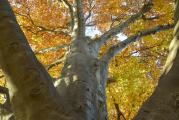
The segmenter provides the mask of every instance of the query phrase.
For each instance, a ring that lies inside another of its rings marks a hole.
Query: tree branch
[[[35,56],[32,50],[31,50],[26,38],[19,26],[15,17],[8,1],[9,0],[1,0],[0,5],[0,61],[0,65],[3,71],[10,79],[7,79],[7,83],[12,85],[14,87],[10,87],[11,92],[11,96],[17,96],[15,97],[19,99],[14,99],[14,97],[12,101],[12,105],[19,105],[19,103],[23,103],[19,107],[33,111],[34,107],[38,105],[38,110],[35,112],[38,114],[41,112],[40,109],[44,111],[47,109],[55,112],[55,115],[57,110],[61,109],[61,106],[55,101],[59,101],[58,93],[57,92],[53,84],[52,80],[50,76],[43,66],[40,63]],[[52,118],[52,114],[47,114],[49,113],[45,112],[46,114],[44,117],[44,115],[39,117],[39,119],[43,119],[46,117],[51,118]],[[14,113],[23,112],[22,109],[14,107],[13,111],[17,111]],[[35,115],[32,113],[28,113],[29,118],[30,117],[35,119]],[[48,108],[47,108],[41,105],[42,102],[52,107]],[[26,114],[23,116],[26,116],[27,114],[23,113]],[[20,118],[19,116],[17,119]],[[57,116],[60,117],[60,115]]]
[[[26,18],[29,20],[32,25],[38,29],[39,29],[36,33],[36,34],[40,32],[49,32],[55,34],[61,34],[66,36],[70,36],[70,32],[66,29],[60,28],[49,28],[39,25],[35,24],[35,23],[32,18],[29,12],[27,15],[16,12],[15,13],[15,14]],[[25,28],[28,26],[20,25]]]
[[[4,75],[2,75],[1,74],[0,79],[4,77]]]
[[[5,103],[0,105],[0,111],[2,109],[6,110],[6,112],[11,113],[12,113],[12,111],[10,101],[9,91],[8,88],[1,86],[0,87],[0,94],[5,94],[6,95],[6,99]]]
[[[117,120],[120,120],[121,116],[122,116],[123,119],[126,120],[125,116],[124,115],[120,109],[118,103],[116,101],[114,95],[113,97],[113,93],[111,96],[112,96],[112,100],[114,104],[115,110],[116,108],[117,116]],[[112,88],[109,88],[109,92],[112,93],[111,89]]]
[[[122,116],[124,120],[126,120],[126,119],[124,115],[119,108],[119,106],[114,100],[114,104],[117,114],[117,120],[120,120],[121,115]]]
[[[64,55],[58,59],[51,64],[46,67],[47,70],[49,70],[54,67],[64,62],[66,57],[66,55]]]
[[[161,46],[163,44],[164,40],[163,39],[161,43],[160,41],[160,43],[149,47],[140,48],[137,50],[132,51],[134,52],[128,53],[130,54],[123,57],[127,57],[126,58],[131,56],[135,54],[140,52],[140,53],[154,48],[157,47]],[[161,56],[166,57],[166,56],[159,54]],[[143,57],[147,57],[149,56],[145,56]],[[154,52],[157,54],[159,53]]]
[[[8,89],[5,87],[0,86],[0,93],[5,94],[7,94],[8,93]]]
[[[89,9],[88,14],[85,19],[85,24],[90,17],[91,17],[92,13],[92,11],[95,7],[95,5],[93,5],[94,0],[88,0],[89,2]]]
[[[142,15],[142,19],[145,20],[152,20],[159,19],[159,15],[155,15],[150,17],[146,17],[145,15]]]
[[[174,26],[174,24],[169,24],[167,25],[160,25],[150,29],[145,29],[147,30],[140,31],[134,35],[133,35],[129,37],[125,40],[121,42],[120,42],[109,49],[107,52],[102,58],[104,61],[110,61],[110,59],[114,57],[114,56],[120,52],[129,45],[134,42],[145,36],[149,35],[154,34],[163,30],[167,30],[173,28]]]
[[[36,55],[39,54],[43,54],[47,52],[51,52],[58,51],[60,49],[64,48],[68,48],[70,46],[67,44],[63,44],[65,45],[61,45],[48,48],[45,48],[41,50],[34,52]]]
[[[80,38],[85,36],[85,22],[83,10],[83,4],[82,0],[75,0],[76,2],[76,10],[75,17],[76,15],[75,24],[76,24],[74,30],[75,33],[77,33],[77,36],[80,37]]]
[[[57,1],[63,2],[64,5],[69,9],[71,20],[71,31],[73,31],[75,23],[74,16],[74,11],[73,6],[67,1],[69,0],[59,0]]]
[[[35,26],[39,29],[41,30],[37,31],[37,33],[40,32],[47,32],[55,34],[59,34],[67,36],[70,36],[70,32],[67,30],[57,29],[53,29],[47,28],[39,25],[35,25],[34,23],[34,27]]]
[[[141,10],[137,13],[133,15],[128,19],[124,22],[119,25],[116,26],[112,28],[108,31],[106,32],[94,41],[98,42],[99,46],[102,46],[107,41],[111,38],[112,38],[116,35],[124,30],[124,28],[128,27],[131,23],[135,22],[138,18],[142,17],[142,15],[150,10],[152,5],[153,5],[151,1],[149,0],[149,2],[143,6]]]

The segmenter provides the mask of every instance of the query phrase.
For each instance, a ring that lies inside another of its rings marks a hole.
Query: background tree
[[[110,72],[115,72],[109,80],[113,79],[118,81],[117,84],[123,81],[132,79],[132,74],[125,71],[121,72],[116,69],[120,65],[124,65],[123,68],[130,69],[123,64],[127,62],[131,64],[131,68],[134,68],[135,63],[140,63],[140,70],[136,69],[133,74],[135,78],[139,78],[139,75],[143,74],[142,79],[154,79],[149,82],[145,80],[136,79],[125,88],[133,88],[127,90],[131,91],[135,90],[135,81],[138,81],[137,86],[138,84],[137,90],[141,89],[140,86],[149,84],[148,86],[150,90],[145,93],[150,95],[151,90],[155,84],[160,74],[161,67],[166,58],[162,57],[165,56],[167,52],[166,46],[169,41],[160,39],[158,41],[158,36],[169,39],[171,38],[170,32],[161,33],[156,36],[147,37],[139,42],[140,43],[130,45],[130,43],[134,42],[147,35],[153,34],[161,30],[169,29],[173,27],[171,18],[173,9],[171,1],[164,1],[162,6],[157,1],[153,1],[153,6],[151,10],[152,1],[145,1],[141,0],[135,1],[115,1],[111,0],[97,1],[92,0],[87,1],[83,1],[83,9],[81,5],[81,1],[68,1],[64,0],[60,1],[11,1],[20,24],[26,35],[34,52],[46,67],[54,78],[61,78],[57,81],[61,94],[59,105],[65,105],[64,116],[78,116],[90,118],[90,117],[95,116],[99,119],[104,119],[106,116],[106,106],[104,105],[105,101],[105,90],[107,78],[107,71],[110,60],[119,53],[122,53],[112,61]],[[87,35],[90,34],[95,34],[94,31],[101,34],[95,36],[90,35],[91,38],[85,36],[85,30]],[[134,113],[131,114],[130,112],[125,112],[129,119],[133,117]],[[91,97],[88,93],[93,93],[94,98],[91,102]],[[127,38],[122,41],[118,41],[122,36]],[[122,77],[116,74],[117,72],[127,76]],[[22,109],[17,113],[22,117]],[[66,60],[63,70],[62,68],[62,63]],[[149,63],[151,63],[149,68],[144,66]],[[77,91],[78,96],[71,94]],[[119,101],[117,100],[112,98],[112,105],[114,101]],[[62,71],[59,77],[60,68]],[[120,37],[115,37],[120,33]],[[129,96],[134,93],[129,92]],[[78,115],[76,114],[82,114],[87,116]],[[56,47],[47,48],[47,47],[54,46]],[[83,84],[84,81],[89,84]],[[66,50],[69,54],[65,54]],[[152,56],[150,60],[148,56]],[[148,95],[144,95],[145,99]],[[157,11],[160,7],[160,12]],[[38,89],[38,84],[35,85]],[[155,64],[157,60],[159,62]],[[127,46],[128,48],[124,50]],[[142,90],[147,90],[143,88]]]
[[[176,0],[175,3],[175,8],[174,21],[176,25],[175,24],[174,32],[174,36],[169,48],[169,54],[167,59],[166,64],[164,68],[163,74],[160,79],[159,83],[155,91],[151,97],[147,100],[140,110],[138,114],[135,118],[135,120],[139,120],[141,119],[145,120],[152,119],[157,119],[168,120],[166,119],[174,120],[179,119],[178,112],[178,90],[179,92],[178,86],[179,84],[178,79],[179,77],[178,72],[179,66],[178,61],[179,57],[178,48],[178,42],[179,28],[178,23],[179,25],[179,13],[178,15],[179,9],[179,0]],[[164,115],[165,112],[168,115]]]

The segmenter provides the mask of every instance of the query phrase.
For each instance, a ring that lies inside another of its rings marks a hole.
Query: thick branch
[[[125,57],[129,57],[137,53],[140,53],[154,48],[157,47],[161,46],[163,44],[164,40],[163,41],[158,44],[157,44],[153,46],[148,47],[140,48],[134,51],[132,51],[129,55],[123,56]],[[160,53],[156,52],[153,52],[162,57],[166,57],[167,56]],[[144,55],[146,56],[142,56],[145,57],[151,57],[151,55]],[[158,56],[154,56],[157,58],[158,58]]]
[[[134,42],[138,40],[142,37],[149,35],[154,34],[163,30],[167,30],[173,28],[174,26],[174,24],[171,24],[167,25],[163,25],[157,26],[153,28],[144,30],[143,31],[139,31],[138,33],[129,37],[125,40],[121,42],[120,42],[109,49],[107,53],[104,55],[102,59],[106,61],[108,61],[112,58],[117,54],[120,52],[129,45]]]
[[[45,69],[39,62],[36,58],[27,41],[23,33],[18,24],[10,6],[7,0],[0,0],[0,56],[0,63],[1,67],[7,78],[8,87],[11,93],[12,97],[12,106],[16,106],[22,103],[19,107],[24,108],[29,111],[28,113],[17,107],[13,107],[14,109],[17,119],[22,119],[17,116],[24,114],[29,117],[23,119],[27,119],[32,118],[29,120],[46,120],[53,117],[55,119],[60,118],[56,111],[60,109],[59,103],[56,102],[59,101],[57,92],[53,84],[52,80],[50,76]],[[50,113],[44,111],[51,110],[55,115],[55,117]],[[37,117],[36,114],[42,114]],[[33,109],[38,107],[38,109]]]
[[[76,2],[76,13],[75,14],[76,18],[75,23],[76,24],[75,27],[77,28],[74,28],[75,32],[77,32],[77,36],[80,37],[84,37],[85,35],[85,22],[83,10],[83,4],[82,0],[75,0]]]
[[[143,14],[147,12],[151,9],[152,4],[151,2],[147,2],[149,3],[145,4],[139,12],[133,15],[128,19],[124,22],[119,25],[116,26],[112,28],[108,31],[106,32],[94,41],[98,42],[99,46],[101,46],[107,41],[111,38],[115,37],[115,35],[116,35],[124,30],[124,28],[128,27],[131,23],[135,22],[138,18],[142,17]]]

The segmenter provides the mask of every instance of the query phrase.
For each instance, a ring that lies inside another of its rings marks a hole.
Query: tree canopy
[[[89,35],[89,41],[102,41],[98,43],[105,45],[100,48],[100,58],[108,58],[110,61],[109,73],[107,87],[107,101],[108,105],[109,119],[113,120],[120,116],[122,120],[131,120],[136,114],[141,105],[152,93],[157,83],[162,71],[162,68],[166,60],[168,52],[168,46],[172,38],[172,30],[170,30],[173,26],[173,18],[174,2],[170,0],[153,0],[151,3],[150,0],[84,0],[83,4],[84,8],[84,21],[86,28],[85,32],[88,37]],[[39,60],[43,64],[55,81],[57,79],[62,75],[61,71],[64,64],[65,56],[70,48],[70,44],[72,40],[73,35],[72,31],[75,27],[75,19],[73,9],[74,0],[9,0],[19,23],[28,40],[29,44]],[[1,70],[0,73],[0,86],[6,86],[5,78]],[[3,93],[1,95],[0,100],[1,104],[5,101]],[[121,44],[125,46],[120,50],[118,49]],[[112,50],[117,52],[111,53]]]

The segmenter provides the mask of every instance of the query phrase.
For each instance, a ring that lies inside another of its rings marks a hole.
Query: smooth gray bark
[[[55,120],[59,120],[64,116],[58,114],[62,110],[62,106],[58,102],[60,101],[58,95],[50,77],[46,71],[43,67],[37,60],[34,54],[30,48],[23,33],[20,29],[14,16],[9,4],[7,0],[0,0],[0,57],[0,65],[2,69],[6,76],[7,80],[8,88],[9,88],[12,107],[14,114],[16,120],[47,120],[51,119]]]
[[[174,37],[170,45],[170,50],[165,67],[164,74],[162,75],[157,87],[155,91],[151,97],[144,103],[134,120],[179,120],[179,52],[178,51],[179,43],[179,0],[176,0],[175,17],[174,15],[175,21]]]
[[[72,45],[70,46],[70,50],[67,56],[65,64],[63,69],[61,78],[56,82],[54,87],[52,80],[48,74],[42,66],[36,59],[34,54],[30,48],[24,35],[20,29],[13,14],[7,1],[8,0],[0,0],[0,64],[7,78],[8,86],[10,93],[12,107],[14,114],[16,120],[108,120],[107,115],[106,100],[105,89],[107,80],[108,68],[109,61],[108,57],[99,58],[99,49],[102,45],[97,42],[102,42],[102,44],[109,39],[115,35],[125,27],[126,27],[140,17],[144,13],[149,9],[144,9],[130,19],[125,23],[116,27],[110,31],[103,35],[107,36],[101,41],[96,41],[94,40],[91,44],[89,38],[85,36],[84,32],[85,30],[83,9],[81,5],[83,1],[79,0],[76,0],[76,7],[70,12],[75,12],[72,17],[74,17],[74,30],[72,36]],[[122,47],[118,46],[117,49],[124,49],[123,44]],[[112,55],[117,52],[114,50],[112,50]],[[130,41],[136,41],[136,37]],[[153,35],[153,32],[148,31]],[[158,30],[157,28],[154,32]],[[67,0],[63,0],[64,2]],[[124,44],[126,45],[130,43]]]
[[[84,40],[84,42],[83,42],[79,40],[73,43],[70,51],[67,57],[64,67],[62,71],[62,77],[55,84],[65,107],[66,107],[65,112],[72,116],[78,120],[107,120],[106,100],[105,95],[105,88],[106,87],[102,86],[101,79],[101,73],[100,69],[99,69],[102,64],[97,58],[94,53],[90,51],[91,46]]]
[[[13,112],[16,120],[107,120],[107,115],[105,95],[105,86],[99,81],[101,80],[100,75],[102,73],[100,69],[101,63],[97,58],[96,54],[92,53],[93,48],[82,34],[75,36],[72,43],[70,51],[68,54],[66,62],[62,72],[61,80],[58,81],[57,92],[53,85],[50,77],[43,67],[36,59],[34,54],[30,48],[24,35],[20,29],[10,7],[10,6],[6,0],[0,0],[0,37],[0,63],[1,67],[7,78],[8,87],[10,91],[10,95],[12,106]],[[78,16],[79,21],[82,19]],[[78,8],[80,12],[81,8]]]

